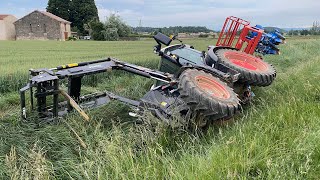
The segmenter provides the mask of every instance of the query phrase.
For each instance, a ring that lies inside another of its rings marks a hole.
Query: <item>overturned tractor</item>
[[[251,45],[248,52],[243,52],[241,48],[233,47],[226,45],[221,45],[209,48],[207,53],[202,51],[195,50],[192,46],[181,43],[180,44],[170,45],[173,40],[180,40],[174,36],[170,38],[160,33],[153,37],[158,44],[154,47],[154,52],[161,57],[160,65],[158,70],[154,70],[120,61],[114,58],[109,58],[95,61],[71,64],[65,65],[50,69],[46,69],[30,70],[31,80],[25,87],[20,90],[21,102],[21,116],[25,119],[34,111],[40,119],[51,120],[65,115],[76,109],[86,120],[90,120],[84,109],[99,107],[106,104],[113,100],[117,100],[133,107],[137,112],[129,114],[135,116],[139,113],[145,110],[151,111],[153,115],[166,122],[170,122],[173,115],[178,114],[186,120],[195,119],[197,126],[203,127],[216,120],[229,118],[234,116],[240,109],[241,104],[246,103],[251,100],[254,95],[251,90],[251,86],[267,86],[271,84],[276,76],[276,72],[273,67],[258,57],[251,55]],[[116,95],[110,92],[99,92],[91,94],[81,94],[82,81],[83,77],[105,72],[113,70],[121,70],[156,80],[151,89],[143,97],[138,100],[133,100]],[[256,38],[261,38],[260,33],[257,36],[248,41],[248,46],[253,43],[256,48]],[[26,92],[30,91],[30,108],[26,102]],[[60,87],[63,79],[66,79],[65,84],[67,91],[62,90]],[[61,100],[60,95],[64,96],[66,100]],[[230,34],[228,36],[232,37],[234,35]],[[167,46],[162,49],[162,45]],[[228,39],[226,36],[223,40]]]

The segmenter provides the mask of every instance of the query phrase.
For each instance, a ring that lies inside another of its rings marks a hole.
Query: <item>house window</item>
[[[43,29],[45,34],[47,31],[46,24],[43,24]]]
[[[67,31],[67,27],[66,23],[64,24],[65,30],[66,31]]]
[[[32,28],[32,24],[30,24],[30,32],[32,33],[33,32]]]

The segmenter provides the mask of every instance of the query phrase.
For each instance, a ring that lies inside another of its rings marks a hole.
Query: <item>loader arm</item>
[[[49,69],[44,69],[30,70],[31,77],[29,83],[24,88],[20,89],[21,109],[21,115],[25,120],[27,116],[26,99],[25,95],[26,91],[30,91],[30,98],[31,110],[34,110],[34,97],[36,100],[37,113],[44,118],[50,117],[54,118],[60,116],[65,115],[76,107],[77,111],[83,113],[80,107],[85,107],[94,108],[108,103],[111,99],[115,99],[136,107],[140,102],[114,95],[109,92],[104,92],[104,93],[81,96],[81,81],[84,76],[92,75],[114,70],[123,70],[144,77],[158,80],[168,84],[175,84],[176,80],[173,75],[155,70],[124,62],[114,58],[105,59],[87,62],[68,64]],[[68,81],[67,85],[68,91],[63,95],[68,97],[66,102],[59,102],[58,97],[61,92],[59,86],[62,79],[67,79]],[[52,102],[48,104],[49,96],[53,96]],[[59,109],[63,108],[66,104],[67,108],[60,110]],[[83,103],[82,105],[78,105],[77,103]]]

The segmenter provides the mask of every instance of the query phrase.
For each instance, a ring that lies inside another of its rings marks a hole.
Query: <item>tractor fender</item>
[[[226,46],[210,46],[209,45],[210,49],[212,49],[214,53],[218,50],[221,49],[225,49],[238,50],[238,49],[232,47]]]
[[[218,61],[219,63],[219,59],[215,52],[220,49],[229,49],[236,50],[235,48],[222,46],[208,46],[208,52],[205,58],[205,62],[207,66],[213,67]]]
[[[190,65],[182,66],[179,71],[176,75],[177,78],[179,78],[183,72],[189,69],[195,69],[201,71],[203,71],[207,73],[211,74],[216,77],[217,77],[222,80],[229,83],[236,82],[238,79],[238,74],[234,73],[227,73],[220,71],[217,69],[209,67],[210,66],[194,65],[194,64],[192,65],[188,64]]]

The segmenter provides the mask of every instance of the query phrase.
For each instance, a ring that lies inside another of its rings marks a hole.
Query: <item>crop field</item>
[[[279,56],[269,56],[264,59],[273,64],[277,70],[277,78],[271,86],[264,88],[253,88],[256,96],[252,105],[244,107],[241,114],[235,117],[232,122],[212,126],[204,133],[171,128],[147,114],[143,119],[150,123],[142,124],[135,123],[134,119],[127,115],[130,109],[126,106],[116,102],[89,112],[90,122],[86,122],[75,112],[64,119],[50,124],[38,124],[36,119],[21,120],[19,116],[19,98],[18,89],[27,83],[29,68],[51,68],[62,64],[100,59],[109,56],[140,65],[156,69],[160,58],[153,54],[154,41],[149,40],[132,42],[99,42],[83,41],[67,42],[45,41],[0,41],[0,179],[194,179],[320,179],[320,39],[289,39],[287,44],[280,46],[283,53]],[[123,72],[115,72],[89,79],[84,91],[97,91],[108,90],[127,97],[137,99],[147,92],[154,81]],[[185,43],[194,45],[196,49],[205,50],[208,45],[215,43],[210,39],[185,40]],[[84,149],[65,122],[72,126],[88,147]]]

